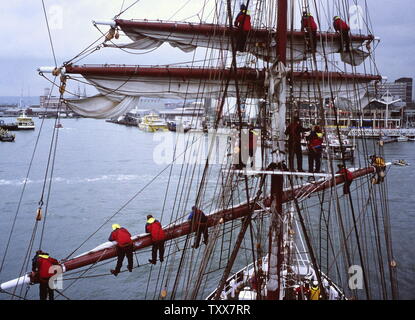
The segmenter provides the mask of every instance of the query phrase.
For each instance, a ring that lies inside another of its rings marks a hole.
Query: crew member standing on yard
[[[308,42],[308,48],[314,53],[316,52],[317,40],[317,30],[318,28],[316,23],[312,15],[306,11],[305,12],[304,10],[303,15],[301,22],[301,31],[305,32]]]
[[[243,3],[240,7],[240,11],[237,16],[235,20],[234,25],[238,28],[238,32],[236,50],[242,52],[246,51],[245,50],[245,46],[248,34],[251,29],[251,19],[246,7]]]
[[[127,229],[123,228],[118,224],[113,224],[112,226],[113,232],[110,234],[109,241],[116,241],[117,243],[116,247],[118,260],[117,259],[117,264],[115,270],[111,270],[111,273],[116,276],[117,276],[121,269],[125,255],[126,257],[127,255],[128,265],[127,267],[129,272],[132,272],[133,264],[133,242],[131,238],[131,234],[129,233]]]
[[[310,295],[309,293],[310,299],[311,300],[320,300],[321,295],[320,294],[320,289],[318,283],[318,281],[314,280],[310,289]]]
[[[312,173],[318,173],[320,172],[321,162],[322,151],[323,135],[319,126],[315,126],[308,137],[307,136],[308,143],[308,147],[309,155],[308,153],[309,172]]]
[[[157,251],[159,252],[159,256],[160,262],[164,262],[164,254],[165,246],[164,248],[165,238],[165,234],[159,221],[155,219],[152,215],[148,215],[147,218],[147,222],[145,227],[146,233],[150,233],[153,244],[152,249],[152,257],[153,258],[148,261],[152,264],[156,264],[157,258]]]
[[[198,209],[196,206],[192,206],[192,211],[188,217],[188,220],[192,221],[191,222],[191,230],[196,232],[196,239],[194,245],[192,245],[192,248],[198,248],[200,243],[202,232],[203,234],[203,241],[206,246],[208,243],[208,224],[207,226],[208,219],[207,217],[202,210]]]
[[[289,136],[288,141],[289,163],[289,167],[290,171],[294,171],[294,154],[297,159],[297,171],[303,172],[302,163],[302,159],[301,140],[303,131],[304,133],[308,129],[303,128],[300,121],[299,117],[294,117],[291,123],[286,128],[285,134]]]
[[[39,292],[40,296],[40,300],[47,300],[48,296],[50,300],[54,300],[54,291],[49,285],[49,280],[57,272],[53,272],[51,267],[54,265],[59,265],[59,262],[55,259],[50,257],[48,253],[43,252],[42,250],[37,250],[36,254],[32,260],[32,275],[33,280],[38,280],[40,288]]]
[[[371,161],[371,165],[375,166],[377,177],[373,179],[373,183],[376,184],[378,184],[384,181],[386,166],[384,158],[383,158],[379,156],[373,155],[370,157]]]
[[[336,31],[340,34],[340,48],[339,52],[349,52],[350,48],[350,38],[349,34],[350,28],[345,21],[342,20],[339,16],[335,16],[333,19],[333,26]],[[344,51],[343,49],[344,46]]]

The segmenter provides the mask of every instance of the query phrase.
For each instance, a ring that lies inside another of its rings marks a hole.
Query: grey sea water
[[[171,207],[177,205],[178,198],[183,205],[178,211],[188,212],[195,198],[194,192],[176,194],[176,190],[166,187],[176,184],[182,179],[200,179],[203,166],[192,172],[181,171],[180,164],[159,174],[167,165],[154,163],[154,150],[160,142],[153,139],[153,134],[145,133],[135,128],[116,125],[101,120],[81,119],[61,119],[63,128],[58,130],[59,135],[42,248],[58,259],[68,256],[89,236],[95,234],[73,256],[80,254],[106,241],[111,230],[111,223],[118,223],[127,227],[133,234],[144,233],[145,216],[150,213],[158,217],[171,211]],[[20,274],[32,232],[38,205],[42,192],[54,120],[46,119],[26,184],[25,180],[42,120],[35,118],[36,130],[29,132],[17,131],[15,143],[0,143],[0,257],[2,262],[5,254],[6,245],[24,186],[25,188],[10,244],[0,277],[1,282],[15,278]],[[415,163],[415,142],[385,144],[386,160],[405,159],[413,165],[406,167],[392,167],[388,175],[388,188],[394,252],[398,266],[400,299],[414,299],[415,278],[415,216],[413,183]],[[146,250],[135,258],[142,265],[131,273],[123,273],[118,276],[99,276],[114,267],[115,262],[111,261],[85,274],[86,278],[74,281],[81,273],[65,276],[64,293],[72,299],[152,299],[158,296],[152,287],[152,281],[147,285],[150,275],[159,272],[158,267],[152,268],[146,264],[151,252]],[[32,286],[27,293],[27,299],[38,299],[38,288]],[[99,226],[121,209],[114,218],[97,232]],[[15,294],[26,295],[26,287],[20,287]],[[164,278],[173,277],[175,271],[168,271]],[[39,236],[29,257],[39,244]],[[10,299],[8,295],[0,294],[0,299]],[[150,185],[140,192],[143,187],[152,181]],[[98,276],[89,278],[90,273]],[[163,221],[170,221],[164,215]],[[48,200],[45,194],[44,203]]]

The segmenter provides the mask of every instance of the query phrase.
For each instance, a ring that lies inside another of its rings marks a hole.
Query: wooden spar
[[[63,263],[64,269],[67,271],[79,268],[105,260],[116,257],[116,252],[115,247],[112,247],[76,257]],[[344,176],[337,176],[332,179],[326,180],[320,184],[316,183],[298,187],[292,190],[285,190],[282,194],[281,199],[282,203],[288,202],[301,195],[310,194],[321,191],[344,182]],[[247,204],[245,203],[236,207],[216,212],[208,215],[208,228],[221,223],[244,217],[249,212]],[[180,224],[171,226],[164,229],[167,241],[181,237],[191,233],[189,221]],[[134,241],[134,251],[136,251],[150,246],[152,243],[149,233],[138,237]],[[353,172],[354,179],[375,172],[375,167],[367,167],[369,168],[360,169]],[[267,198],[262,201],[266,207],[270,207],[270,199]],[[254,210],[262,209],[259,205],[255,205]]]
[[[60,261],[64,272],[77,269],[116,257],[117,256],[115,246],[84,254],[66,261]],[[318,182],[283,191],[280,202],[285,203],[291,201],[299,196],[311,195],[316,192],[322,191],[331,187],[344,183],[344,176],[338,175],[333,178],[320,183]],[[244,203],[236,207],[216,212],[208,215],[208,228],[218,224],[244,217],[249,213],[247,204]],[[191,233],[189,221],[165,228],[166,240],[172,240]],[[152,242],[149,234],[134,236],[134,251],[136,251],[151,246]],[[375,167],[366,167],[368,168],[359,169],[352,172],[354,179],[376,172]],[[26,281],[21,281],[14,280],[1,284],[1,289],[5,290],[17,285],[21,285],[29,282],[28,276]],[[270,198],[260,199],[265,207],[270,207],[271,203]],[[262,208],[256,203],[253,210],[258,210]]]
[[[69,65],[65,67],[65,73],[72,74],[79,74],[89,76],[93,75],[118,76],[133,76],[161,78],[175,78],[208,79],[225,79],[229,78],[234,79],[237,77],[241,80],[250,81],[263,81],[265,78],[265,71],[249,68],[238,68],[237,72],[228,69],[210,68],[200,68],[196,67],[192,68],[150,67],[111,65],[88,65],[80,66],[74,65]],[[351,80],[359,82],[381,81],[383,76],[377,75],[355,74],[332,72],[310,71],[312,72],[288,72],[287,76],[292,77],[294,81],[303,80],[313,80],[317,81],[328,80]]]
[[[208,36],[216,34],[226,36],[237,35],[238,29],[223,25],[190,23],[164,22],[135,21],[131,20],[116,19],[115,22],[125,33],[133,33],[137,30],[142,31],[154,31],[174,33],[189,34],[193,36]],[[259,41],[268,41],[271,39],[273,32],[266,29],[261,29],[255,28],[250,31],[250,37],[256,38]],[[330,32],[318,32],[316,37],[321,38],[331,41],[338,41],[340,36],[338,33]],[[287,39],[289,42],[292,36],[294,40],[300,41],[304,41],[304,32],[298,31],[287,31]],[[361,42],[366,41],[374,41],[374,35],[355,35],[351,34],[351,41]]]

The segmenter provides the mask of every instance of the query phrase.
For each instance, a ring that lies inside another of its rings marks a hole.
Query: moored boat
[[[15,139],[15,135],[8,132],[9,131],[1,128],[0,129],[0,141],[7,142],[13,142]]]
[[[0,120],[0,129],[8,130],[11,131],[18,130],[18,126],[17,123],[5,123],[4,120]]]
[[[397,138],[396,139],[397,142],[407,142],[409,140],[408,137],[402,135]]]
[[[22,114],[16,120],[18,128],[18,130],[31,130],[35,129],[35,125],[31,117],[28,117],[25,112],[24,110]]]
[[[155,114],[152,114],[144,116],[139,124],[139,128],[144,131],[149,132],[163,131],[167,131],[168,129],[166,122],[164,120],[160,119],[158,115]]]

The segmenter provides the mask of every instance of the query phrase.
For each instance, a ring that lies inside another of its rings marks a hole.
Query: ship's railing
[[[415,129],[378,129],[369,128],[365,129],[351,129],[349,132],[348,136],[351,137],[375,137],[386,136],[395,137],[402,136],[415,137]]]

